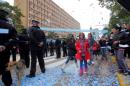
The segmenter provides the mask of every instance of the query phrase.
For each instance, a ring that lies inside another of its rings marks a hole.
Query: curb
[[[120,86],[130,86],[130,83],[127,77],[127,76],[124,75],[118,72],[115,74],[117,75],[117,79],[119,83]],[[111,56],[111,58],[112,64],[116,64],[117,63],[116,58],[115,56]]]
[[[118,81],[120,86],[126,86],[125,83],[124,78],[123,80],[123,75],[117,72],[116,74],[117,78]],[[117,63],[116,58],[115,56],[111,56],[111,60],[112,64],[116,64]]]
[[[121,86],[130,86],[130,81],[127,76],[123,75],[124,74],[117,73],[118,81],[120,85]]]
[[[120,86],[128,86],[124,84],[126,83],[125,82],[123,78],[123,75],[119,73],[117,73],[117,78]]]

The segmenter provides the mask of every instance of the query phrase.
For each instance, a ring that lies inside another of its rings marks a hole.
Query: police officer
[[[45,41],[45,36],[44,32],[40,30],[39,23],[38,21],[34,20],[32,20],[32,26],[29,31],[30,42],[31,56],[31,67],[30,74],[26,76],[28,77],[32,78],[30,77],[35,77],[36,67],[36,63],[37,59],[38,59],[42,74],[43,73],[45,73],[45,66],[43,56],[44,42],[45,44],[44,39]]]
[[[26,68],[29,68],[30,64],[30,60],[29,53],[30,50],[29,45],[29,37],[26,29],[22,29],[21,33],[18,35],[19,43],[19,49],[20,59],[26,60],[25,61]]]
[[[57,60],[59,58],[61,58],[61,42],[59,38],[57,37],[55,44],[56,52],[56,56]]]
[[[48,48],[47,39],[45,39],[44,41],[43,39],[44,45],[43,56],[46,57],[48,56]]]
[[[66,40],[63,40],[62,45],[63,53],[63,57],[66,57],[67,55],[67,45]]]
[[[9,64],[10,54],[10,49],[11,45],[10,44],[10,40],[14,38],[16,35],[16,31],[14,27],[8,23],[7,17],[9,13],[7,11],[0,9],[0,75],[2,75],[2,80],[5,85],[6,86],[11,86],[12,82],[12,79],[11,74],[9,70],[7,70],[8,62]]]
[[[52,40],[51,40],[49,44],[50,52],[50,56],[53,56],[54,54],[54,44]]]
[[[16,45],[18,44],[16,43],[15,43],[12,45],[11,52],[13,60],[14,61],[16,61],[17,47]]]

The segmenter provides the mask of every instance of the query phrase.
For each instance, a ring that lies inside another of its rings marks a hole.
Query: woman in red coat
[[[86,41],[84,33],[79,33],[79,39],[77,40],[75,45],[76,47],[77,52],[75,58],[76,56],[76,59],[80,60],[80,76],[84,75],[83,74],[84,71],[86,74],[87,70],[87,61],[90,61],[90,54],[88,48],[89,50],[89,44],[87,40]],[[83,63],[84,63],[84,64],[83,65]]]

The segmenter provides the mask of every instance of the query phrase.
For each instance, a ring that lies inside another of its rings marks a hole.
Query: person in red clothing
[[[76,47],[77,52],[75,57],[76,57],[77,60],[80,60],[80,76],[84,75],[83,74],[83,72],[87,73],[87,62],[90,61],[90,54],[88,48],[89,50],[89,44],[87,40],[86,41],[84,33],[79,33],[79,39],[77,40],[75,45]]]
[[[93,52],[93,56],[95,56],[96,60],[98,55],[99,44],[95,41],[92,47]]]

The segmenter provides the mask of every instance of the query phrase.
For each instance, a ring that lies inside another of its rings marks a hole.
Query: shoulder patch
[[[9,29],[4,28],[0,28],[0,34],[8,34],[9,33]]]

